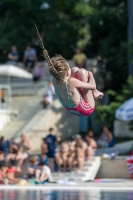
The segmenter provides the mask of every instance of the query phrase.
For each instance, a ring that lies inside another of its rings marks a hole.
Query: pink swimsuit
[[[56,93],[58,93],[58,97],[63,106],[71,113],[76,115],[83,116],[88,116],[92,114],[94,110],[94,109],[90,104],[85,102],[82,98],[81,96],[79,104],[75,107],[74,108],[67,108],[64,104],[60,95],[58,87],[58,83],[56,83],[57,87],[58,88],[56,88],[58,92]],[[67,81],[66,84],[66,88],[68,100],[70,103],[70,107],[71,107],[72,104],[70,99],[69,96],[67,84]]]
[[[66,108],[67,110],[73,114],[83,116],[88,116],[92,114],[94,110],[94,108],[92,108],[90,104],[85,102],[83,99],[82,99],[77,107],[73,108]]]

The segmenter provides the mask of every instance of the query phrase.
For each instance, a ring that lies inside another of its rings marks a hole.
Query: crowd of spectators
[[[23,68],[27,71],[33,74],[33,79],[34,83],[35,83],[41,79],[45,74],[45,70],[44,65],[43,63],[39,63],[38,65],[37,60],[38,60],[36,50],[29,45],[27,46],[26,46],[23,57],[22,64]],[[18,66],[19,57],[19,53],[16,46],[14,44],[11,48],[11,49],[8,54],[7,59],[8,57],[8,62],[6,63],[11,64],[17,66]]]
[[[40,64],[37,63],[38,59],[36,51],[32,46],[28,45],[29,46],[26,46],[23,56],[22,65],[23,63],[23,68],[29,72],[31,72],[33,75],[33,79],[34,83],[35,83],[41,79],[45,74],[45,71],[44,64],[40,63]],[[73,61],[73,66],[80,68],[84,68],[86,67],[87,57],[85,53],[84,54],[80,48],[77,48],[75,53],[72,59]],[[8,63],[13,65],[18,66],[18,63],[20,55],[16,46],[14,45],[13,45],[10,50],[7,56],[8,62]]]
[[[42,98],[42,102],[41,102],[43,106],[43,108],[47,108],[48,105],[52,104],[54,100],[56,97],[56,96],[55,92],[54,87],[51,81],[50,82],[49,80],[48,85],[46,92],[43,96]]]
[[[42,139],[42,143],[40,148],[40,152],[41,152],[38,156],[30,154],[32,148],[31,143],[26,134],[21,134],[21,138],[19,142],[16,142],[14,138],[10,140],[6,140],[3,136],[0,139],[0,183],[3,184],[8,180],[8,184],[16,184],[22,181],[24,176],[29,180],[37,184],[42,184],[53,180],[51,172],[67,171],[76,170],[77,174],[81,171],[85,161],[89,162],[92,156],[94,156],[94,152],[97,147],[97,145],[95,141],[90,133],[86,135],[86,141],[82,140],[80,135],[75,135],[72,141],[66,141],[62,142],[60,137],[57,137],[53,128],[49,128],[49,133],[46,137]],[[26,172],[23,172],[23,165],[26,165],[27,161],[28,163]]]
[[[0,141],[0,183],[3,184],[8,180],[8,184],[18,184],[25,179],[32,183],[37,184],[43,184],[49,181],[53,180],[51,172],[62,172],[75,171],[76,173],[80,173],[85,163],[86,162],[90,163],[91,159],[95,156],[95,151],[99,146],[99,142],[102,137],[107,134],[111,142],[111,134],[108,129],[108,127],[104,126],[103,131],[98,141],[96,142],[93,137],[93,132],[89,131],[86,135],[84,141],[81,137],[81,135],[77,134],[73,136],[72,140],[62,141],[61,137],[57,136],[54,129],[50,127],[48,135],[44,138],[42,138],[42,143],[40,147],[40,155],[31,155],[32,148],[31,143],[26,134],[21,134],[20,142],[16,142],[14,138],[10,140],[6,140],[5,137],[1,136]],[[24,172],[23,166],[26,166],[26,171]],[[103,145],[106,146],[108,145]]]

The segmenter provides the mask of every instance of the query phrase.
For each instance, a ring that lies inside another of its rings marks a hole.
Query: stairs
[[[81,173],[78,173],[80,174],[73,172],[75,171],[70,172],[52,173],[52,175],[55,181],[58,180],[66,179],[70,179],[76,182],[79,181],[86,181],[90,180],[90,181],[94,180],[100,167],[101,163],[101,157],[95,157],[89,162],[91,163],[85,163],[85,164]]]
[[[6,138],[10,138],[15,136],[17,133],[17,132],[21,131],[21,130],[34,115],[42,108],[40,104],[41,98],[39,95],[37,96],[31,97],[27,96],[19,97],[13,97],[12,100],[13,100],[12,105],[12,110],[18,110],[18,115],[12,119],[10,123],[5,127],[5,129],[0,132],[0,135],[4,135]]]
[[[31,141],[32,146],[32,150],[33,152],[37,152],[40,151],[41,140],[42,138],[47,136],[49,128],[52,127],[54,128],[57,135],[60,135],[63,140],[68,139],[72,137],[72,135],[77,134],[79,131],[79,117],[71,114],[67,111],[65,109],[58,100],[55,100],[52,105],[52,106],[47,109],[42,110],[37,113],[26,125],[17,135],[19,137],[21,133],[22,132],[26,132]]]

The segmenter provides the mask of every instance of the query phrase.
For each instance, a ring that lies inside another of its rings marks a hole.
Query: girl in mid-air
[[[44,56],[46,60],[48,63],[50,70],[50,72],[53,76],[53,83],[55,90],[56,93],[59,99],[62,104],[70,113],[82,116],[86,116],[91,115],[94,110],[95,106],[95,100],[93,99],[100,99],[103,97],[103,93],[99,92],[96,88],[96,84],[92,73],[84,69],[80,69],[74,66],[71,70],[66,60],[60,55],[58,55],[50,59],[50,58],[47,51],[44,47],[43,43],[37,28],[35,24],[34,24],[36,28],[41,47],[42,47]]]
[[[100,99],[103,97],[103,93],[99,92],[96,88],[96,84],[93,75],[90,71],[86,71],[85,69],[80,69],[74,66],[71,70],[66,60],[60,55],[58,55],[50,59],[47,53],[47,59],[50,69],[50,71],[53,76],[53,84],[55,88],[56,93],[60,101],[63,105],[69,112],[77,115],[86,116],[90,115],[94,111],[95,105],[95,100],[93,99]]]

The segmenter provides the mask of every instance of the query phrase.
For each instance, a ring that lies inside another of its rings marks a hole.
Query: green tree
[[[108,94],[112,96],[113,97],[113,101],[108,105],[97,105],[96,108],[97,116],[97,120],[100,122],[105,122],[111,127],[113,126],[113,122],[115,119],[115,112],[118,107],[127,100],[133,97],[133,77],[131,76],[129,76],[125,84],[122,85],[122,90],[121,88],[120,92],[116,92],[112,90],[108,90]],[[132,122],[131,125],[132,127]]]
[[[89,3],[93,9],[93,12],[88,17],[88,22],[89,20],[91,38],[90,53],[92,56],[96,55],[100,56],[105,59],[106,59],[107,63],[106,64],[106,69],[103,75],[104,80],[106,80],[106,75],[107,71],[111,73],[111,83],[110,88],[112,88],[117,91],[120,90],[122,84],[126,81],[128,73],[127,63],[128,59],[127,54],[127,0],[90,0]]]
[[[83,13],[79,14],[80,10],[80,6],[82,9],[86,8],[84,2],[80,0],[63,0],[65,1],[59,0],[54,1],[52,0],[48,0],[44,4],[42,0],[33,1],[31,0],[15,1],[17,0],[3,0],[0,5],[0,51],[1,55],[0,60],[6,60],[6,57],[11,45],[14,44],[17,46],[22,55],[24,48],[27,44],[31,44],[36,47],[39,55],[41,55],[41,51],[38,47],[36,31],[34,25],[27,19],[32,19],[36,23],[39,30],[42,36],[45,46],[48,50],[52,57],[55,53],[60,53],[65,57],[70,59],[74,52],[74,48],[78,45],[83,47],[87,43],[89,38],[88,34],[89,28],[88,23],[84,22]],[[85,13],[90,12],[88,8]],[[89,8],[89,5],[86,6]]]

